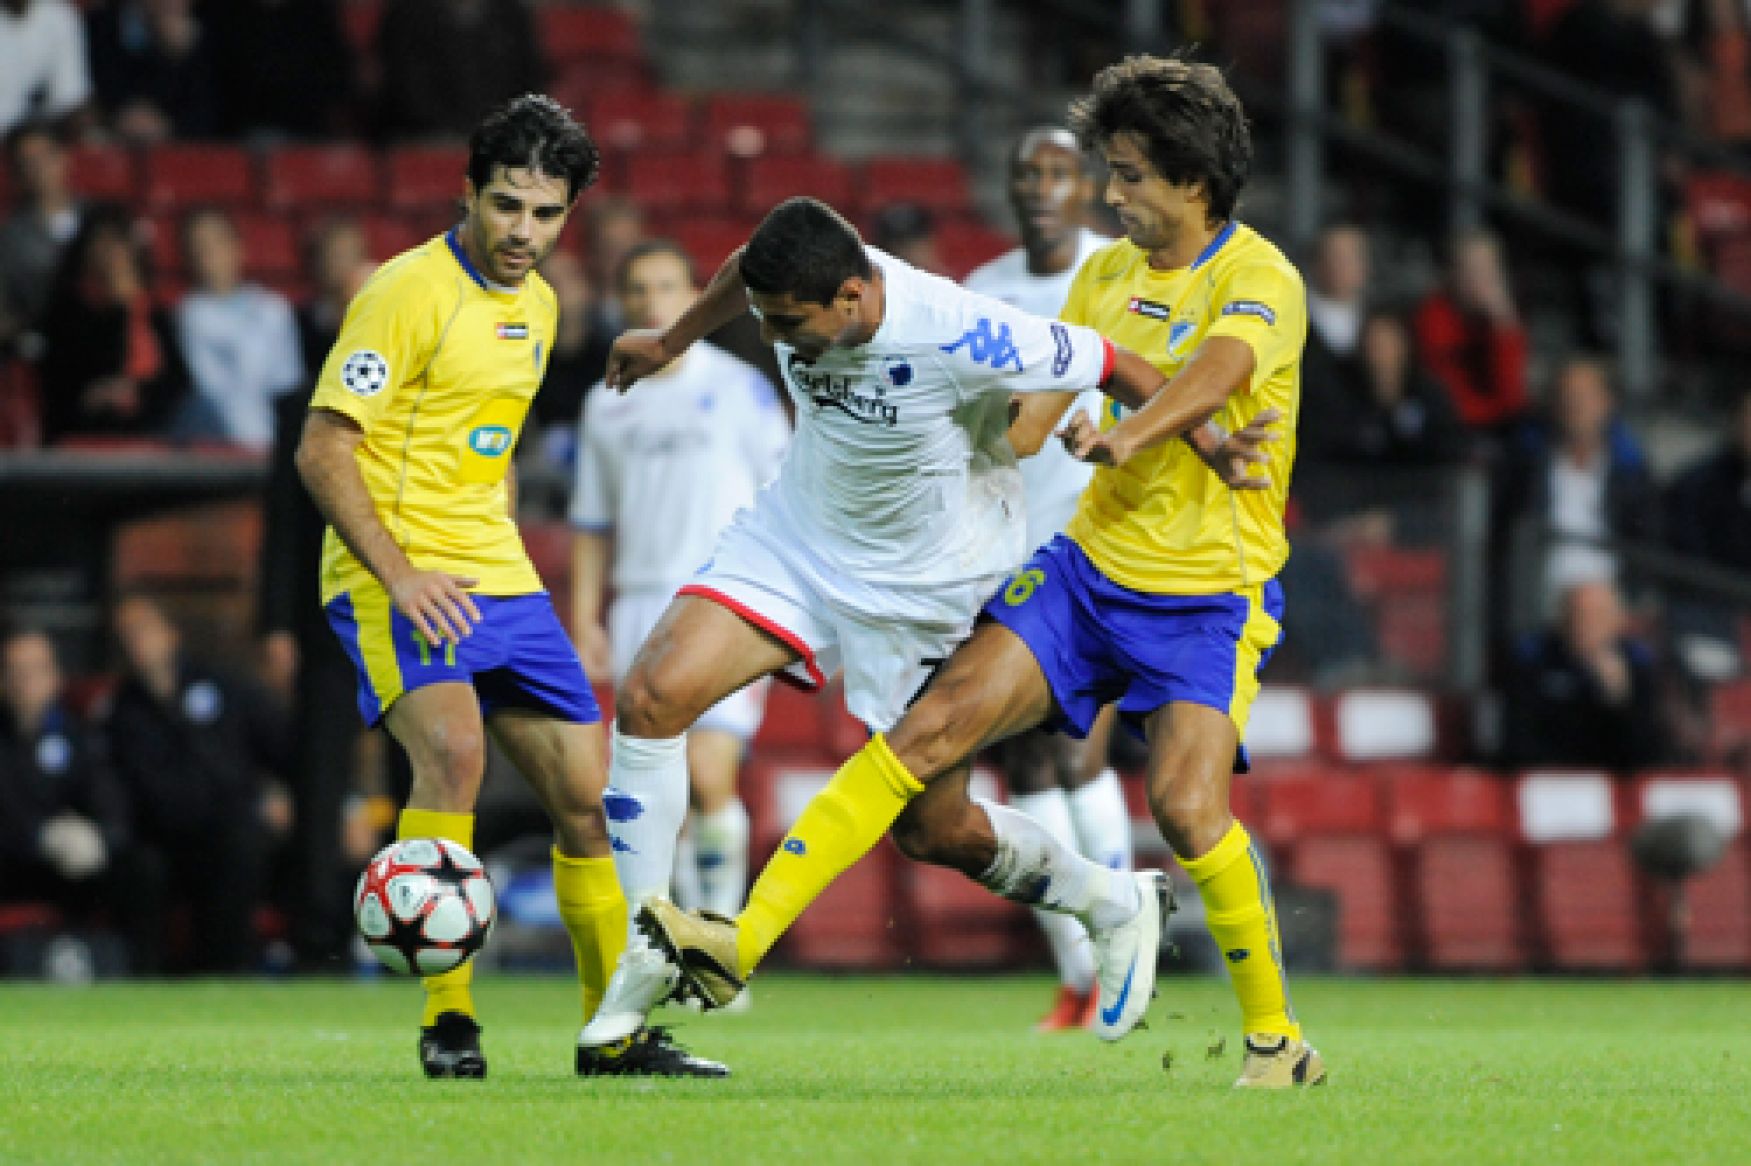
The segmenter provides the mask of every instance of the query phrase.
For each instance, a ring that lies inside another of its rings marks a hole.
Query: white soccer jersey
[[[1003,301],[1035,315],[1058,317],[1079,267],[1096,251],[1112,241],[1085,229],[1080,232],[1075,260],[1063,273],[1036,276],[1028,271],[1026,250],[1016,248],[973,271],[964,281],[967,288]],[[1049,439],[1037,454],[1019,461],[1027,502],[1027,541],[1030,551],[1045,543],[1068,523],[1081,493],[1093,474],[1094,466],[1074,459],[1056,439]],[[1093,389],[1074,401],[1065,416],[1082,409],[1098,419],[1104,395]]]
[[[815,561],[859,583],[928,588],[1010,570],[1026,552],[1021,481],[1005,437],[1011,393],[1094,389],[1110,370],[1111,348],[1094,330],[1035,316],[912,267],[874,248],[868,249],[884,280],[884,320],[868,345],[831,349],[811,365],[787,345],[776,345],[777,360],[797,408],[797,433],[777,478],[762,499],[782,527],[792,530]]]
[[[667,374],[644,379],[632,392],[621,396],[599,385],[588,395],[580,420],[575,486],[569,516],[574,528],[615,532],[613,584],[621,592],[645,588],[673,591],[709,559],[718,534],[773,475],[789,440],[790,426],[773,386],[754,368],[713,345],[696,344]]]

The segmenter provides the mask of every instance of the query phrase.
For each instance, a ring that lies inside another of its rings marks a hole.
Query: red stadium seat
[[[1358,597],[1373,611],[1382,653],[1386,658],[1407,668],[1413,675],[1429,681],[1440,678],[1446,659],[1447,565],[1445,552],[1438,550],[1409,550],[1388,546],[1360,546],[1345,552],[1352,583]]]
[[[302,267],[299,239],[292,224],[281,216],[257,213],[240,213],[233,217],[244,250],[246,271],[252,279],[280,281],[298,277]]]
[[[549,594],[560,598],[553,604],[562,623],[569,632],[573,632],[571,603],[572,529],[564,520],[520,523],[520,533],[525,550]]]
[[[1743,771],[1751,771],[1751,678],[1716,685],[1710,692],[1709,752],[1712,762],[1736,767]]]
[[[673,224],[667,235],[682,246],[693,261],[698,277],[703,283],[718,269],[731,252],[746,242],[757,223],[741,218],[685,218]]]
[[[381,188],[377,156],[360,146],[310,146],[281,148],[268,156],[266,167],[266,193],[270,204],[281,209],[301,208],[368,207],[380,201]]]
[[[594,98],[589,104],[587,118],[591,133],[602,145],[621,150],[661,150],[678,151],[697,147],[694,137],[694,111],[691,101],[680,94],[656,90],[606,92]]]
[[[41,444],[41,406],[39,381],[34,365],[19,359],[0,359],[0,448],[13,450],[34,448]]]
[[[1384,775],[1392,839],[1407,851],[1411,917],[1416,923],[1419,964],[1435,970],[1515,970],[1525,967],[1527,953],[1519,918],[1515,852],[1516,837],[1514,807],[1509,785],[1499,777],[1473,770],[1416,769],[1387,771]]]
[[[376,42],[382,19],[384,0],[350,0],[340,6],[343,33],[353,51],[354,56],[362,60],[374,58]]]
[[[1360,777],[1332,778],[1280,778],[1261,785],[1264,798],[1263,832],[1274,854],[1288,856],[1282,868],[1296,884],[1331,889],[1340,903],[1339,962],[1345,969],[1394,970],[1403,964],[1403,948],[1398,932],[1391,854],[1387,844],[1378,793],[1373,781]]]
[[[549,94],[582,121],[594,136],[595,128],[588,115],[595,100],[609,93],[628,92],[650,93],[654,88],[647,65],[641,60],[604,60],[580,62],[565,66],[548,86]]]
[[[547,4],[537,8],[537,32],[547,64],[555,71],[582,61],[608,60],[639,62],[643,57],[642,39],[637,23],[631,14],[607,5]]]
[[[368,254],[373,261],[382,262],[423,242],[428,236],[418,231],[403,218],[393,215],[374,214],[362,216],[358,220],[365,235]]]
[[[115,146],[79,146],[69,151],[69,182],[72,190],[85,200],[133,203],[139,196],[136,160],[131,152]]]
[[[1531,888],[1533,893],[1535,933],[1545,963],[1561,970],[1632,971],[1646,966],[1647,954],[1634,872],[1627,845],[1619,833],[1614,791],[1608,776],[1599,772],[1533,771],[1521,776],[1516,790],[1522,834],[1531,845]]]
[[[800,752],[829,755],[827,720],[827,698],[823,693],[804,690],[790,683],[781,681],[771,685],[764,719],[750,746],[755,753]]]
[[[924,206],[943,216],[967,215],[973,206],[966,171],[958,160],[930,156],[907,157],[888,156],[869,159],[861,167],[860,209],[867,215],[893,203],[906,202]]]
[[[727,210],[730,200],[730,186],[727,161],[718,155],[701,153],[660,153],[642,152],[630,156],[626,162],[624,193],[642,206],[648,214],[659,215],[686,212]]]
[[[250,158],[242,148],[222,145],[168,145],[154,148],[146,153],[144,186],[146,199],[157,210],[177,210],[200,205],[237,205],[256,201],[257,193]]]
[[[980,223],[956,219],[941,224],[936,233],[937,250],[950,274],[957,279],[963,279],[974,269],[1012,249],[1016,244],[1015,237],[1006,232],[993,229]]]
[[[705,139],[715,148],[738,157],[750,158],[768,154],[795,154],[809,151],[813,139],[807,104],[800,98],[783,94],[719,93],[705,99],[703,116]]]
[[[1751,180],[1737,174],[1722,172],[1693,173],[1687,180],[1684,193],[1687,213],[1700,245],[1709,252],[1722,239],[1751,233]]]
[[[464,196],[468,156],[465,149],[425,146],[421,147],[396,147],[388,155],[387,193],[389,205],[403,211],[426,211],[436,208],[453,209]]]
[[[1722,771],[1670,771],[1647,772],[1637,779],[1634,790],[1635,811],[1639,821],[1676,814],[1698,814],[1712,822],[1729,841],[1720,863],[1687,881],[1685,888],[1685,919],[1681,950],[1671,953],[1675,965],[1687,970],[1751,969],[1751,857],[1746,844],[1744,792],[1732,774]]]
[[[742,168],[738,204],[744,213],[761,217],[786,198],[799,195],[812,196],[838,208],[849,207],[853,196],[853,183],[851,169],[843,163],[828,157],[807,154],[768,156],[749,159]]]

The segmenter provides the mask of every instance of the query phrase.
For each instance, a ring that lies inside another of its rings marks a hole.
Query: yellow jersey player
[[[1007,807],[969,800],[962,760],[983,745],[1044,722],[1081,736],[1102,704],[1116,701],[1122,721],[1149,742],[1148,796],[1160,830],[1199,889],[1208,925],[1226,959],[1242,1012],[1246,1052],[1241,1087],[1286,1087],[1319,1083],[1326,1072],[1290,1007],[1270,892],[1260,855],[1229,809],[1230,772],[1246,766],[1241,744],[1260,669],[1280,639],[1284,600],[1275,576],[1288,555],[1283,518],[1293,454],[1292,438],[1258,470],[1260,490],[1242,493],[1223,483],[1177,438],[1212,419],[1235,429],[1276,414],[1293,431],[1306,320],[1302,279],[1276,248],[1232,217],[1250,162],[1250,136],[1240,104],[1216,68],[1139,55],[1100,72],[1091,95],[1072,104],[1071,124],[1083,146],[1103,152],[1110,171],[1105,200],[1116,209],[1128,236],[1095,254],[1080,269],[1063,314],[1150,358],[1169,383],[1139,408],[1104,407],[1098,427],[1080,412],[1062,434],[1072,452],[1099,467],[1066,532],[1038,551],[984,607],[984,621],[899,722],[846,763],[797,821],[758,880],[738,921],[721,924],[653,900],[638,918],[680,968],[686,987],[716,1001],[731,998],[781,932],[822,889],[890,827],[907,853],[959,869],[998,892],[1099,923],[1095,882],[1077,875],[1080,860],[1044,832],[1018,830]],[[1098,973],[1097,1034],[1115,1040],[1136,1026],[1153,991],[1159,936],[1146,910],[1128,935],[1106,937]]]
[[[383,724],[409,754],[413,787],[397,828],[399,837],[443,837],[470,846],[488,729],[535,790],[554,824],[553,870],[559,909],[576,953],[585,1021],[593,1011],[626,938],[626,908],[613,863],[603,810],[605,744],[600,715],[584,671],[522,544],[516,525],[512,451],[552,351],[558,311],[554,293],[534,269],[555,245],[573,204],[598,173],[599,151],[582,128],[549,97],[517,97],[485,118],[471,137],[463,216],[457,227],[385,264],[354,298],[316,387],[297,456],[299,473],[330,524],[323,549],[321,596],[328,619],[359,672],[359,709],[369,725]],[[423,981],[427,997],[418,1052],[427,1076],[480,1078],[487,1072],[471,990],[471,964]],[[657,1031],[645,1029],[612,1047],[578,1051],[577,1072],[722,1076],[723,1067],[688,1056]]]

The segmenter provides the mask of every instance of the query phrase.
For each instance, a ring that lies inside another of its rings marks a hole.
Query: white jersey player
[[[965,286],[1039,316],[1058,316],[1081,263],[1110,241],[1081,225],[1094,191],[1085,158],[1069,130],[1048,125],[1023,134],[1010,156],[1008,192],[1023,244],[971,273]],[[1109,709],[1098,718],[1085,742],[1036,730],[996,746],[992,754],[1004,772],[1012,805],[1035,819],[1063,843],[1114,869],[1129,869],[1132,859],[1129,814],[1117,775],[1105,765],[1114,718]],[[1026,488],[1029,551],[1044,544],[1065,528],[1094,467],[1072,457],[1059,442],[1047,440],[1019,463]],[[1036,909],[1059,972],[1060,987],[1052,1007],[1035,1027],[1045,1032],[1087,1027],[1093,1015],[1095,971],[1091,945],[1082,923],[1066,915]],[[1104,396],[1096,390],[1075,398],[1069,407],[1099,416]],[[1045,435],[1037,425],[1015,439],[1028,450]]]
[[[1164,383],[1152,366],[1089,329],[1035,317],[865,247],[852,225],[819,201],[796,197],[775,208],[716,276],[698,303],[662,334],[630,333],[617,340],[607,376],[611,388],[628,388],[748,305],[772,343],[797,410],[797,431],[777,477],[722,535],[712,559],[674,601],[647,640],[618,692],[609,795],[629,808],[609,823],[622,882],[631,903],[663,892],[666,852],[679,828],[685,773],[681,734],[713,703],[756,678],[781,671],[815,684],[842,670],[848,708],[875,733],[890,728],[949,651],[969,634],[977,610],[1026,552],[1021,480],[1006,436],[1013,394],[1084,391],[1104,384],[1121,400],[1140,405]],[[587,1047],[625,1039],[675,984],[676,969],[634,933],[601,1008],[579,1039]],[[1131,878],[1080,860],[1089,879],[1108,879],[1131,912],[1142,912]]]
[[[712,345],[701,343],[653,376],[646,391],[632,395],[612,394],[599,385],[587,399],[580,421],[576,481],[569,515],[574,529],[574,622],[587,668],[594,675],[626,676],[637,650],[677,591],[706,562],[721,531],[773,475],[790,436],[790,424],[770,382],[754,368]],[[693,806],[692,845],[676,874],[700,906],[729,915],[739,910],[747,878],[749,821],[736,790],[737,771],[763,714],[766,683],[756,682],[726,697],[703,714],[687,739]],[[655,239],[635,246],[621,262],[617,291],[622,316],[634,327],[663,327],[673,322],[698,296],[689,261],[678,245]],[[603,620],[604,582],[611,582],[614,597]]]

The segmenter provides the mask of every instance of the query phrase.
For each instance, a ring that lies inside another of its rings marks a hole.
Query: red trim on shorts
[[[801,638],[746,605],[720,591],[699,584],[690,584],[678,590],[677,595],[694,595],[719,604],[752,625],[779,640],[799,654],[815,688],[824,688],[826,681],[816,662],[813,652]],[[806,689],[812,688],[784,669],[776,674],[779,679]]]
[[[1102,370],[1097,384],[1104,389],[1110,382],[1116,366],[1116,348],[1111,340],[1102,336],[1104,354]]]

